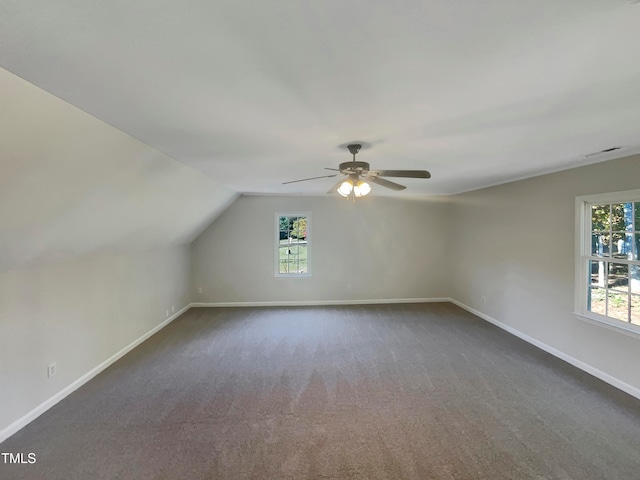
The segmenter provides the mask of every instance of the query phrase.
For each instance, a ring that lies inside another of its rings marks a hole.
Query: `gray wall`
[[[451,297],[535,339],[635,387],[640,389],[640,340],[578,319],[573,315],[574,289],[575,196],[640,188],[640,156],[633,156],[458,195],[452,198],[451,223],[452,227],[448,255],[453,261]],[[486,296],[486,303],[482,304],[482,296]]]
[[[447,296],[449,291],[447,270],[449,263],[443,254],[447,243],[448,205],[444,200],[417,201],[378,197],[374,195],[352,203],[338,196],[299,197],[257,196],[242,196],[192,244],[192,300],[198,302],[258,302],[390,299],[436,297]],[[312,278],[274,279],[275,215],[276,211],[310,211],[312,216]],[[204,290],[202,294],[195,293],[198,286]],[[347,285],[352,285],[352,292],[347,292]]]

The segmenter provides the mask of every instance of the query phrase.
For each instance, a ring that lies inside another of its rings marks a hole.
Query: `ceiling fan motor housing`
[[[365,162],[357,161],[352,161],[348,162],[344,162],[339,165],[339,169],[342,174],[356,174],[360,175],[368,172],[370,167],[369,163]]]

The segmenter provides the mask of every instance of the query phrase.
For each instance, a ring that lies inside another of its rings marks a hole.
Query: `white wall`
[[[189,246],[179,246],[137,253],[97,254],[36,268],[16,270],[0,274],[0,406],[0,431],[39,405],[166,319],[166,310],[175,305],[176,312],[188,304],[189,258]],[[51,379],[47,379],[47,364],[57,362],[58,373]]]
[[[404,200],[373,196],[352,203],[338,196],[303,197],[299,196],[242,196],[209,227],[192,245],[192,300],[198,302],[265,302],[422,298],[447,296],[449,289],[447,270],[449,262],[445,254],[448,203],[441,199],[421,200]],[[277,211],[309,211],[312,217],[312,278],[274,279],[275,217]],[[202,294],[195,293],[198,286],[204,290]],[[352,285],[352,292],[347,292],[347,285]]]
[[[574,287],[575,196],[640,188],[640,156],[633,156],[458,195],[452,198],[451,220],[452,226],[449,256],[453,264],[451,297],[529,336],[640,390],[640,340],[578,319],[573,315]],[[486,296],[486,303],[482,304],[481,297]]]

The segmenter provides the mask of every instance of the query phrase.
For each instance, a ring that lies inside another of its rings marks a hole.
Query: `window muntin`
[[[605,195],[578,197],[579,216],[580,256],[577,271],[577,312],[592,319],[603,320],[610,324],[629,328],[640,333],[640,191],[631,191]]]
[[[310,276],[311,221],[310,214],[308,213],[276,213],[276,241],[275,264],[275,276],[279,277]]]

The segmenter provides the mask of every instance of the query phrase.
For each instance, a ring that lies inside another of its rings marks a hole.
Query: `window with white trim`
[[[576,269],[576,313],[592,319],[640,333],[640,189],[632,191],[577,197],[576,202],[577,219],[576,226],[578,239]]]
[[[302,213],[276,213],[275,219],[276,223],[275,262],[275,277],[301,277],[310,276],[311,240],[311,217],[309,212]]]

